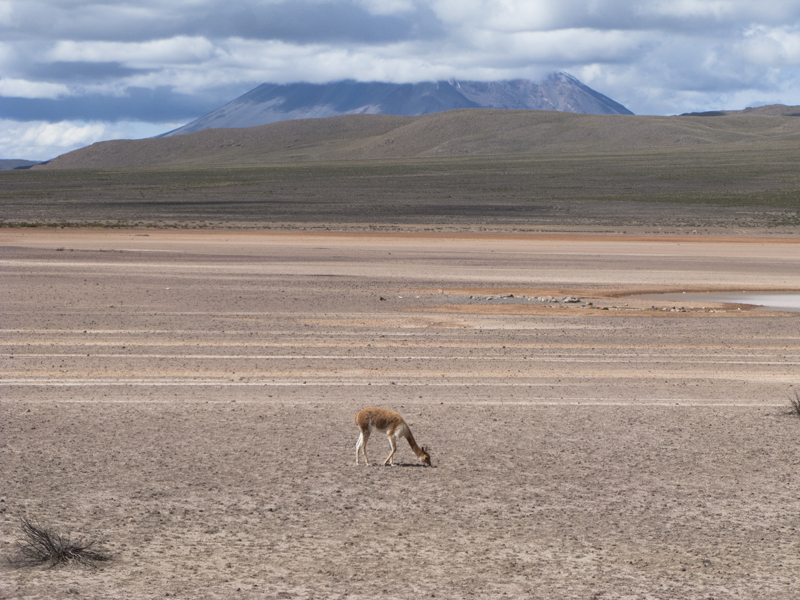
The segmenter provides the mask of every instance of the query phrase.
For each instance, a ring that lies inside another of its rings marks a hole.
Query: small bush
[[[790,397],[790,401],[792,406],[792,414],[796,414],[800,418],[800,394],[796,390],[794,393],[794,398]]]
[[[9,559],[12,564],[25,565],[48,563],[52,566],[72,562],[77,562],[87,564],[97,561],[110,561],[110,556],[100,549],[95,548],[96,540],[87,540],[80,538],[76,540],[72,540],[69,534],[63,535],[47,527],[35,523],[26,518],[21,518],[20,527],[23,534],[23,540],[18,542],[19,552],[17,559]]]

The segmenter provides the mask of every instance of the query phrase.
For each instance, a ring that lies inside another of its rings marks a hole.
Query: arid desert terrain
[[[800,390],[800,313],[759,311],[747,306],[631,300],[628,294],[714,290],[800,290],[800,239],[776,235],[748,237],[442,233],[0,228],[0,598],[265,598],[525,598],[788,599],[800,597],[800,418],[790,413],[790,398]],[[113,559],[96,567],[15,567],[4,560],[16,553],[21,516],[100,540]],[[434,467],[425,469],[402,440],[393,467],[379,467],[390,446],[380,434],[369,439],[372,467],[355,466],[356,410],[377,405],[401,412],[419,443],[429,447]]]

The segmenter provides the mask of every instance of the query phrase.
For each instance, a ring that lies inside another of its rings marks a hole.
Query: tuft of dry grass
[[[17,558],[9,558],[9,562],[18,566],[30,566],[45,563],[49,563],[51,567],[72,562],[87,564],[94,562],[110,561],[111,557],[101,549],[94,547],[98,544],[96,540],[88,540],[81,538],[73,540],[69,533],[62,534],[47,526],[43,526],[23,517],[20,521],[20,528],[24,538],[18,543],[19,551]]]
[[[795,414],[800,418],[800,394],[796,390],[794,393],[794,398],[789,398],[790,402],[792,406],[791,414]]]

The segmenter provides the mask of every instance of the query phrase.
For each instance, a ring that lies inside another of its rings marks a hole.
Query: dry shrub
[[[792,407],[791,413],[796,415],[800,418],[800,394],[796,390],[794,393],[794,398],[789,397]]]
[[[20,528],[23,534],[23,540],[18,542],[19,552],[17,557],[8,561],[20,566],[47,563],[52,567],[62,564],[73,562],[88,564],[93,562],[110,560],[110,556],[101,549],[96,548],[97,541],[80,538],[73,540],[69,533],[63,535],[48,527],[40,525],[24,517],[20,521]]]

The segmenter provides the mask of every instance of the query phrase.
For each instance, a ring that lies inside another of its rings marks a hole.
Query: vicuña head
[[[396,451],[396,439],[402,437],[406,439],[414,452],[426,466],[431,466],[430,455],[426,449],[417,445],[409,427],[401,416],[397,413],[386,409],[371,407],[359,411],[355,416],[355,422],[361,430],[356,449],[357,466],[360,462],[360,452],[363,451],[366,464],[370,464],[367,457],[366,444],[373,430],[387,434],[391,447],[391,452],[383,464],[389,464],[394,466],[393,457]]]

